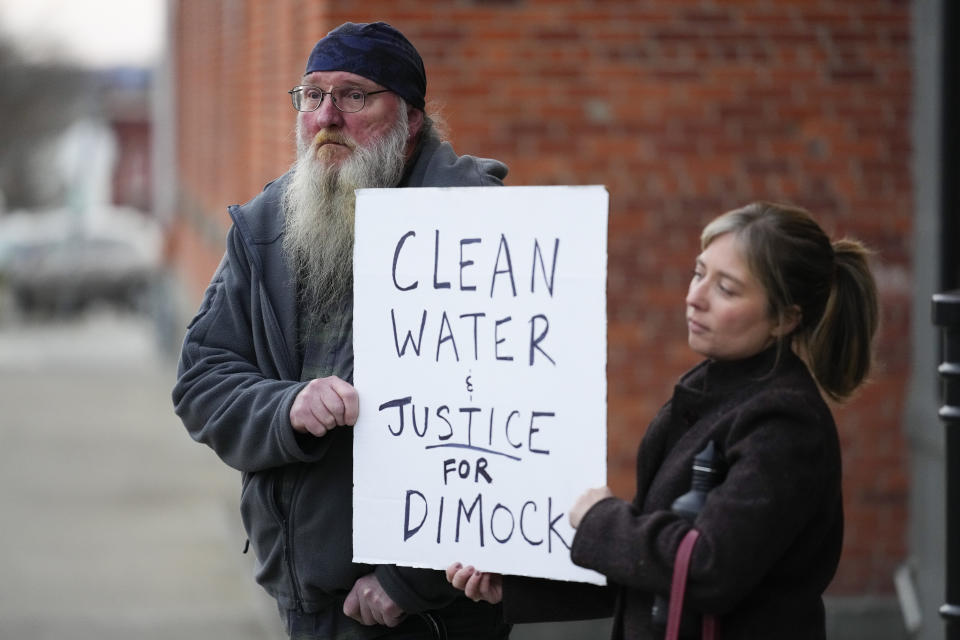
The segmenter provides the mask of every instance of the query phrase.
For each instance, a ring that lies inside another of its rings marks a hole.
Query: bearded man
[[[276,600],[288,634],[294,638],[506,638],[510,634],[497,607],[468,600],[450,586],[440,571],[352,563],[352,428],[358,414],[358,392],[352,385],[352,266],[355,188],[501,185],[508,168],[498,161],[457,155],[425,114],[426,77],[422,61],[414,46],[396,29],[381,22],[365,24],[347,23],[328,33],[312,50],[301,83],[290,92],[297,115],[297,159],[294,166],[247,204],[228,208],[232,219],[225,253],[184,339],[173,396],[175,408],[193,439],[208,445],[229,465],[242,472],[241,516],[256,557],[256,579]]]

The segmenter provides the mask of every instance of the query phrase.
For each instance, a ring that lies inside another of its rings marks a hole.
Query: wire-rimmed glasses
[[[324,91],[317,87],[309,85],[299,85],[289,91],[294,108],[301,112],[311,112],[317,110],[322,103],[326,95],[330,95],[335,107],[343,113],[354,113],[363,109],[366,96],[391,91],[388,89],[372,91],[367,91],[354,87],[336,87],[329,91]]]

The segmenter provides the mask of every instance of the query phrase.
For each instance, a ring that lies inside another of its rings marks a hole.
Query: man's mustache
[[[331,143],[343,145],[352,150],[356,149],[356,143],[343,134],[335,131],[320,130],[315,136],[312,145],[315,148],[319,148],[321,145]]]

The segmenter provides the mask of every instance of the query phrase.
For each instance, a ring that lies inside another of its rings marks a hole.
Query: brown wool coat
[[[589,509],[576,533],[571,552],[575,563],[607,575],[615,603],[614,638],[663,638],[663,630],[651,628],[650,615],[654,593],[668,594],[677,546],[691,525],[669,510],[673,500],[690,489],[692,458],[713,439],[726,458],[727,472],[724,482],[710,493],[705,506],[693,525],[702,533],[691,560],[686,606],[718,615],[723,640],[765,638],[813,640],[826,637],[822,594],[836,572],[843,536],[840,447],[833,419],[804,363],[791,352],[784,353],[774,371],[776,351],[771,349],[746,360],[734,362],[705,361],[681,377],[672,398],[655,417],[643,439],[638,452],[636,497],[631,503],[611,497]],[[509,621],[602,616],[602,595],[593,589],[507,578],[504,591],[505,615]],[[581,594],[565,600],[566,592]]]

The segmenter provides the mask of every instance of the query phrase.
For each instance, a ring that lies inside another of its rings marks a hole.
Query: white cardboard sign
[[[585,489],[606,484],[606,290],[608,193],[602,186],[580,187],[538,187],[374,189],[357,191],[354,269],[354,383],[361,399],[354,446],[353,545],[355,562],[443,569],[458,560],[485,571],[604,584],[602,575],[573,565],[568,551],[574,532],[568,522],[568,509]]]

